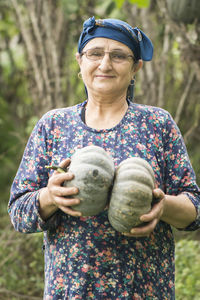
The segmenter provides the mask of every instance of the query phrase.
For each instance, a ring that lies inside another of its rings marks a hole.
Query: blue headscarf
[[[91,17],[83,23],[83,30],[80,36],[78,44],[78,52],[81,53],[86,44],[91,40],[98,37],[107,38],[115,40],[120,42],[128,46],[132,51],[135,59],[137,62],[140,58],[144,61],[150,61],[153,56],[153,45],[151,41],[144,33],[144,32],[137,27],[133,28],[127,23],[123,21],[116,19],[101,19],[95,20],[95,17]],[[127,91],[127,98],[133,101],[134,91],[134,81],[132,79]],[[87,89],[85,85],[85,90],[87,95]]]
[[[83,26],[83,30],[80,36],[78,44],[78,51],[80,54],[85,46],[91,39],[99,37],[107,38],[115,40],[120,42],[126,45],[131,49],[134,54],[136,61],[140,59],[147,61],[151,61],[153,54],[153,45],[150,39],[137,27],[133,28],[127,23],[123,21],[116,19],[102,19],[96,20],[93,16],[84,22]]]

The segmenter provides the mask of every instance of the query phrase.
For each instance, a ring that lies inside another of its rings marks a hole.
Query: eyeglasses
[[[83,55],[85,54],[88,59],[94,61],[99,61],[103,59],[105,55],[105,53],[109,53],[109,57],[112,62],[121,63],[128,61],[129,57],[134,58],[134,56],[127,54],[119,50],[110,51],[105,51],[102,49],[89,49],[85,51],[80,54]]]

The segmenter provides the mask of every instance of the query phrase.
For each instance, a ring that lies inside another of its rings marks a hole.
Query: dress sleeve
[[[176,195],[183,193],[187,195],[194,205],[196,209],[197,213],[197,217],[195,221],[186,228],[184,230],[190,231],[198,229],[200,226],[200,189],[196,182],[196,177],[190,161],[184,141],[182,136],[178,127],[172,118],[170,114],[167,114],[165,128],[163,131],[164,148],[165,178],[165,191],[167,194]]]
[[[44,121],[40,120],[34,129],[29,139],[21,162],[15,178],[12,185],[8,207],[8,211],[10,215],[12,224],[17,231],[28,233],[38,232],[47,230],[52,227],[56,226],[57,218],[55,213],[51,218],[46,221],[42,220],[39,213],[39,197],[40,189],[46,186],[48,181],[48,172],[44,166],[51,164],[51,154],[50,141],[47,137]]]

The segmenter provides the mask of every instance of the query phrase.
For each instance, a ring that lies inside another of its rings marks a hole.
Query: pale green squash
[[[79,189],[79,193],[72,197],[80,199],[80,204],[72,207],[75,210],[82,212],[83,216],[91,216],[96,215],[103,211],[108,203],[109,200],[110,190],[113,183],[114,173],[114,164],[112,159],[103,148],[97,146],[88,146],[76,151],[74,155],[71,158],[71,163],[69,167],[69,172],[74,173],[74,179],[65,182],[64,185],[70,187],[75,186]]]
[[[111,224],[116,230],[123,233],[128,232],[134,227],[141,225],[142,223],[139,218],[142,215],[149,212],[151,208],[152,198],[152,191],[154,187],[155,181],[154,177],[154,173],[149,163],[143,159],[137,157],[133,157],[125,160],[119,165],[116,171],[114,185],[112,191],[108,214],[108,217]]]

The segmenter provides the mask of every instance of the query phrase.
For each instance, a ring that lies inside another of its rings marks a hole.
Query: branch
[[[143,88],[143,95],[145,99],[146,102],[151,105],[156,105],[157,101],[157,82],[155,74],[156,74],[154,61],[152,61],[144,64],[144,68],[141,69],[138,75],[139,75],[142,80],[141,81],[141,82],[145,82],[145,91]],[[142,23],[142,29],[143,27],[146,33],[151,32],[153,31],[152,27],[152,23],[149,20],[149,14],[148,10],[144,9],[144,10],[141,9],[137,14],[139,17]]]
[[[43,89],[42,81],[41,78],[40,71],[37,60],[35,56],[34,49],[34,44],[32,41],[30,32],[27,26],[27,22],[26,22],[19,4],[17,0],[11,0],[11,1],[16,13],[17,19],[22,36],[27,50],[28,57],[34,71],[34,74],[35,80],[39,93],[42,93]]]
[[[165,80],[166,68],[167,58],[168,60],[167,54],[169,50],[170,42],[169,44],[169,39],[170,27],[168,23],[165,26],[164,39],[163,44],[163,48],[161,58],[161,63],[160,80],[158,92],[158,105],[159,107],[163,107],[164,105],[164,96]]]
[[[8,290],[4,288],[1,288],[0,291],[0,295],[5,294],[15,297],[18,299],[31,300],[41,300],[41,297],[28,296],[24,295]]]
[[[12,76],[16,71],[17,69],[15,61],[13,55],[13,53],[10,46],[10,41],[8,35],[6,35],[5,40],[4,38],[6,47],[6,51],[8,54],[8,58],[9,56],[11,67],[12,65],[12,71],[13,69]]]
[[[30,20],[32,24],[33,31],[35,35],[37,42],[39,52],[41,56],[41,59],[42,65],[40,69],[42,70],[42,74],[44,79],[44,83],[46,87],[47,94],[46,95],[47,102],[47,106],[51,107],[51,89],[49,77],[48,73],[48,69],[47,62],[44,49],[43,42],[41,35],[41,31],[39,28],[37,18],[35,14],[34,3],[32,0],[27,2],[29,15],[30,16]]]
[[[193,64],[194,69],[196,73],[196,77],[199,82],[200,80],[200,66],[198,61],[194,61]]]
[[[193,67],[192,67],[190,71],[190,73],[188,77],[187,83],[185,87],[184,91],[182,95],[177,109],[176,114],[174,119],[177,124],[179,123],[180,119],[185,103],[190,91],[193,81],[195,77],[195,73],[196,73]]]
[[[187,145],[188,139],[195,131],[198,127],[199,126],[196,122],[191,128],[190,126],[190,129],[185,133],[183,137],[186,145]]]
[[[0,263],[0,270],[7,262],[8,261],[13,257],[13,253],[12,252],[4,258]],[[19,249],[15,249],[15,251],[17,250]]]
[[[54,96],[57,101],[60,99],[61,91],[60,69],[59,67],[58,60],[58,56],[56,48],[55,42],[53,39],[52,32],[52,28],[50,18],[49,5],[46,4],[48,3],[44,1],[44,14],[45,20],[44,24],[46,31],[48,43],[49,47],[47,47],[49,51],[52,58],[52,63],[53,67],[51,68],[54,73],[54,75],[53,79],[55,83]]]

